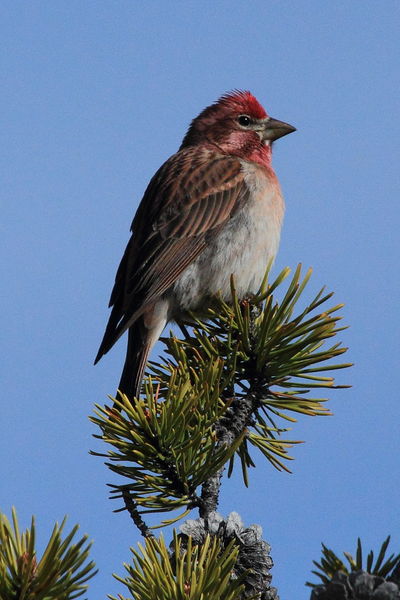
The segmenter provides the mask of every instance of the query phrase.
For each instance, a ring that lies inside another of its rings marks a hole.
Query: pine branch
[[[270,587],[272,562],[269,545],[262,539],[260,526],[255,525],[245,528],[236,512],[225,520],[216,512],[224,469],[229,465],[228,476],[232,473],[236,456],[240,459],[245,484],[248,485],[248,468],[254,466],[250,451],[252,446],[258,449],[276,469],[287,471],[288,447],[298,442],[281,438],[287,430],[278,424],[282,420],[295,422],[294,414],[317,416],[330,414],[323,404],[327,399],[309,396],[317,389],[340,388],[326,372],[351,366],[346,363],[337,364],[333,361],[347,350],[338,343],[329,346],[330,339],[342,331],[337,313],[343,306],[325,307],[332,296],[322,290],[298,311],[297,306],[311,275],[310,269],[302,278],[300,264],[277,302],[274,295],[290,272],[286,268],[270,285],[266,277],[257,296],[239,302],[232,279],[232,297],[230,302],[215,298],[204,322],[193,317],[193,328],[181,323],[182,339],[171,336],[165,339],[166,355],[160,362],[152,365],[153,375],[146,379],[144,396],[132,402],[123,395],[116,401],[119,411],[97,405],[95,416],[90,419],[101,429],[97,437],[107,444],[108,452],[98,455],[107,457],[107,468],[128,481],[111,485],[113,498],[120,498],[134,523],[146,540],[146,547],[134,552],[133,567],[127,567],[128,576],[120,579],[137,600],[211,597],[215,600],[278,600],[277,591]],[[183,513],[161,524],[171,524],[186,515],[195,507],[199,508],[200,518],[183,523],[180,535],[174,535],[174,546],[169,552],[162,539],[156,540],[143,518],[146,512],[160,513],[181,509]],[[201,496],[196,495],[201,486]]]
[[[216,424],[215,430],[218,442],[216,447],[223,446],[231,447],[236,440],[240,438],[252,422],[252,415],[256,407],[257,403],[255,396],[249,396],[239,399],[235,398],[228,400],[228,407],[226,411]],[[219,494],[223,472],[225,469],[225,465],[213,475],[206,480],[202,487],[201,498],[201,503],[199,512],[200,516],[207,522],[210,514],[216,511],[218,504]]]
[[[127,572],[125,577],[115,576],[117,580],[123,583],[127,588],[130,594],[137,600],[165,600],[190,598],[194,600],[201,600],[205,598],[211,598],[215,600],[239,600],[244,587],[243,581],[244,575],[235,579],[231,577],[239,551],[238,545],[233,541],[225,548],[221,548],[220,540],[207,536],[201,545],[194,544],[190,538],[184,544],[182,539],[174,533],[174,539],[169,550],[162,536],[158,539],[154,538],[147,538],[145,546],[139,546],[139,551],[133,550],[133,565],[124,564]],[[119,594],[118,598],[109,595],[110,600],[128,600]]]
[[[336,553],[322,544],[322,555],[320,562],[312,561],[318,570],[311,571],[320,579],[322,583],[305,582],[307,586],[312,587],[311,600],[341,600],[345,598],[350,598],[368,600],[398,600],[400,596],[400,554],[392,554],[387,558],[386,553],[390,540],[389,535],[380,548],[377,559],[374,564],[374,554],[372,550],[368,553],[366,561],[364,561],[361,540],[358,538],[355,558],[349,552],[343,552],[348,564],[347,566]]]
[[[125,507],[132,519],[135,525],[139,530],[143,537],[147,538],[149,537],[153,537],[153,534],[142,518],[138,510],[136,505],[130,496],[128,491],[122,491],[122,497],[125,503]]]
[[[91,543],[87,543],[87,535],[83,536],[78,542],[72,543],[78,528],[77,524],[63,540],[62,534],[66,521],[65,517],[60,525],[56,523],[42,557],[38,559],[35,545],[36,537],[35,520],[33,516],[30,528],[21,533],[15,508],[12,513],[12,525],[4,514],[0,513],[0,600],[54,600],[58,599],[71,600],[84,594],[88,586],[84,584],[98,572],[94,570],[95,565],[93,561],[87,562]]]
[[[248,485],[248,468],[254,465],[250,452],[251,446],[258,448],[271,464],[279,470],[289,470],[283,461],[291,458],[287,453],[288,446],[300,442],[281,438],[287,430],[278,424],[281,419],[295,423],[294,413],[314,416],[331,414],[323,405],[325,399],[309,397],[313,390],[340,387],[324,371],[345,368],[350,364],[332,364],[332,360],[346,351],[338,344],[325,348],[326,343],[344,328],[337,327],[340,317],[334,315],[343,305],[320,309],[332,296],[321,291],[296,314],[296,307],[310,277],[311,270],[302,279],[299,265],[279,302],[273,296],[290,271],[286,268],[271,284],[265,279],[258,295],[239,303],[232,279],[232,299],[230,304],[217,297],[210,309],[207,321],[195,320],[194,329],[181,325],[183,338],[170,337],[164,340],[167,355],[162,364],[153,364],[153,378],[147,378],[144,396],[132,403],[124,396],[117,401],[120,411],[98,406],[92,421],[101,428],[99,437],[109,445],[107,453],[98,455],[107,457],[109,469],[129,481],[111,485],[113,498],[121,498],[129,512],[143,534],[148,527],[136,518],[147,512],[165,512],[183,508],[182,516],[195,506],[199,507],[201,516],[206,520],[217,508],[222,475],[225,465],[229,464],[228,477],[234,466],[235,454],[240,458],[245,484]],[[201,485],[201,498],[196,494]]]

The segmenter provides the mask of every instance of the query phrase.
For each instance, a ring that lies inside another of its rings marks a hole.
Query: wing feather
[[[232,156],[226,156],[205,148],[201,149],[192,147],[182,150],[170,158],[151,179],[131,226],[132,234],[117,272],[115,284],[111,295],[110,304],[113,308],[96,361],[107,352],[128,327],[156,300],[168,290],[190,264],[205,248],[210,235],[214,235],[225,222],[231,217],[247,198],[248,190],[245,183],[240,160]]]

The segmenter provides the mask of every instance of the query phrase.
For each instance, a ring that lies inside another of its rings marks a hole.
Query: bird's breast
[[[244,180],[247,187],[246,199],[243,204],[215,235],[211,236],[207,247],[181,275],[171,290],[171,317],[176,318],[187,310],[194,311],[205,310],[208,298],[220,292],[224,298],[230,299],[230,276],[234,275],[238,296],[242,298],[258,291],[269,261],[274,259],[278,249],[284,210],[284,203],[278,182],[273,172],[269,173],[262,167],[243,161]]]

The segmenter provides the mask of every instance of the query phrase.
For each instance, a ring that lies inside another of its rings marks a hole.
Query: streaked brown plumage
[[[132,234],[119,267],[110,301],[112,311],[95,363],[108,351],[125,331],[129,329],[127,355],[118,390],[132,397],[138,395],[148,355],[168,321],[184,319],[187,311],[204,312],[212,297],[219,291],[228,298],[230,274],[234,273],[239,294],[244,296],[257,290],[268,262],[277,251],[284,206],[278,182],[271,166],[271,141],[295,130],[292,126],[270,118],[250,92],[232,92],[206,109],[192,123],[179,151],[165,162],[150,181],[131,226]]]

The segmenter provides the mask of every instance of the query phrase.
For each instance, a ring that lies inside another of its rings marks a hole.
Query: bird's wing
[[[204,249],[210,236],[214,235],[245,200],[248,194],[240,160],[231,156],[225,156],[207,149],[187,148],[174,155],[159,169],[150,182],[132,224],[132,235],[117,272],[115,284],[111,295],[110,304],[113,308],[96,361],[106,353],[128,327],[136,319],[177,280],[182,272]]]

